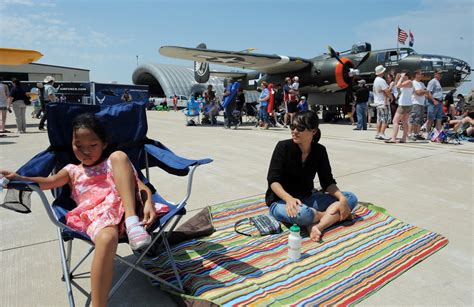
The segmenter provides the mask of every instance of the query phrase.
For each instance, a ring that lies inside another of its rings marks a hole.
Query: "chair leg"
[[[68,296],[69,304],[69,306],[75,306],[71,283],[70,275],[66,253],[64,243],[62,239],[61,230],[60,228],[57,228],[59,245],[61,257],[61,261],[63,273],[63,276],[66,284]]]
[[[86,255],[77,263],[75,267],[71,270],[70,271],[71,276],[74,278],[73,274],[78,267],[82,264],[95,249],[95,246],[91,246],[91,247]]]
[[[176,263],[175,263],[173,255],[172,255],[170,246],[166,237],[166,235],[164,235],[163,238],[163,242],[165,246],[165,249],[168,255],[168,257],[170,260],[174,273],[179,285],[180,290],[184,290],[181,278],[177,269]]]

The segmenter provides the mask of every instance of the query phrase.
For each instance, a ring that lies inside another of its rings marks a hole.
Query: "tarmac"
[[[409,223],[446,236],[450,242],[446,247],[417,265],[362,302],[360,306],[396,306],[473,305],[473,171],[474,143],[465,142],[461,145],[443,144],[419,141],[402,144],[388,144],[374,139],[375,129],[370,127],[368,131],[353,131],[351,125],[337,124],[321,124],[322,138],[320,142],[326,146],[332,166],[333,173],[340,189],[354,192],[360,201],[369,202],[386,208],[391,215]],[[193,191],[187,207],[189,217],[206,206],[265,193],[267,185],[266,178],[270,158],[277,141],[291,137],[288,129],[278,128],[263,131],[251,126],[242,126],[237,131],[207,126],[186,127],[183,113],[150,111],[148,115],[148,137],[162,142],[179,155],[192,158],[212,158],[215,162],[198,168],[194,177]],[[50,223],[37,195],[32,195],[32,214],[20,214],[0,208],[0,306],[67,306],[66,286],[62,281],[56,228]],[[47,133],[37,129],[38,120],[27,117],[27,134],[11,133],[0,139],[0,169],[16,170],[49,144]],[[133,273],[110,301],[110,306],[175,306],[168,294],[151,285],[146,277],[139,273]],[[165,198],[177,201],[185,195],[186,178],[171,176],[157,168],[150,171],[152,182]],[[74,288],[76,306],[87,304],[87,295]],[[88,244],[76,243],[74,261],[87,250]],[[119,246],[119,255],[133,257],[129,246],[123,244]],[[86,291],[90,291],[90,279],[84,278],[76,281]],[[14,116],[8,113],[7,130],[15,131]],[[89,272],[90,259],[84,263],[82,272]],[[126,268],[117,262],[114,269],[120,272]],[[6,192],[0,192],[1,201]],[[32,111],[28,106],[27,115]]]

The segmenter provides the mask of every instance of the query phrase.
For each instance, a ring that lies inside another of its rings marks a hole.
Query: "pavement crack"
[[[49,240],[33,243],[19,246],[7,248],[0,250],[0,252],[5,252],[22,248],[34,246],[43,244],[50,243],[56,241],[58,241],[58,239],[52,239],[50,240]]]

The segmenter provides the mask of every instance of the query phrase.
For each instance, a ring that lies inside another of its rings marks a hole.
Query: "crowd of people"
[[[457,94],[458,103],[454,106],[454,96],[455,90],[451,90],[444,98],[440,82],[443,71],[436,70],[432,79],[428,82],[427,86],[422,82],[423,74],[421,70],[417,70],[412,74],[405,70],[395,75],[395,79],[391,73],[386,74],[386,68],[380,65],[375,68],[376,77],[371,92],[368,87],[365,80],[359,80],[358,85],[354,92],[354,104],[353,113],[357,118],[357,125],[353,130],[367,130],[367,121],[370,125],[372,115],[377,114],[375,139],[382,140],[388,143],[405,143],[408,139],[414,141],[436,139],[432,137],[444,129],[453,128],[462,128],[468,136],[472,136],[473,126],[468,124],[473,122],[472,110],[467,107],[463,94]],[[388,137],[385,132],[389,124],[393,124],[392,134]],[[400,129],[403,130],[401,137],[397,139]]]
[[[7,133],[11,133],[12,131],[6,129],[6,124],[7,112],[14,114],[18,134],[22,134],[26,133],[27,124],[26,119],[26,111],[27,105],[33,104],[34,108],[31,116],[40,120],[38,127],[39,130],[44,130],[46,119],[46,105],[50,102],[61,101],[57,96],[58,88],[54,87],[55,78],[51,76],[47,76],[44,80],[44,84],[40,82],[37,85],[36,89],[32,92],[35,98],[33,99],[28,95],[18,79],[13,79],[11,89],[9,89],[7,85],[3,83],[3,78],[0,77],[0,110],[1,114],[0,119],[0,137],[7,137]]]
[[[229,81],[225,89],[221,101],[216,95],[212,85],[208,85],[207,89],[199,99],[199,111],[203,117],[200,123],[213,125],[217,124],[217,117],[223,110],[224,120],[224,128],[232,128],[237,129],[243,122],[243,115],[250,115],[257,118],[257,124],[261,129],[266,130],[272,127],[282,127],[287,128],[292,121],[296,113],[303,111],[308,110],[309,106],[305,96],[299,95],[299,78],[295,75],[293,78],[287,77],[283,84],[273,84],[266,81],[261,81],[259,89],[260,93],[257,102],[246,102],[244,91],[238,82]],[[191,97],[190,105],[196,100]],[[237,88],[237,95],[233,94]]]

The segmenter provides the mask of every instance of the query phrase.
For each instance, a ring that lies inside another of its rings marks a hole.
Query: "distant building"
[[[77,68],[43,64],[34,63],[30,64],[20,65],[0,65],[0,74],[6,81],[15,78],[21,81],[42,81],[47,75],[53,76],[58,81],[90,81],[90,70],[86,69]]]

